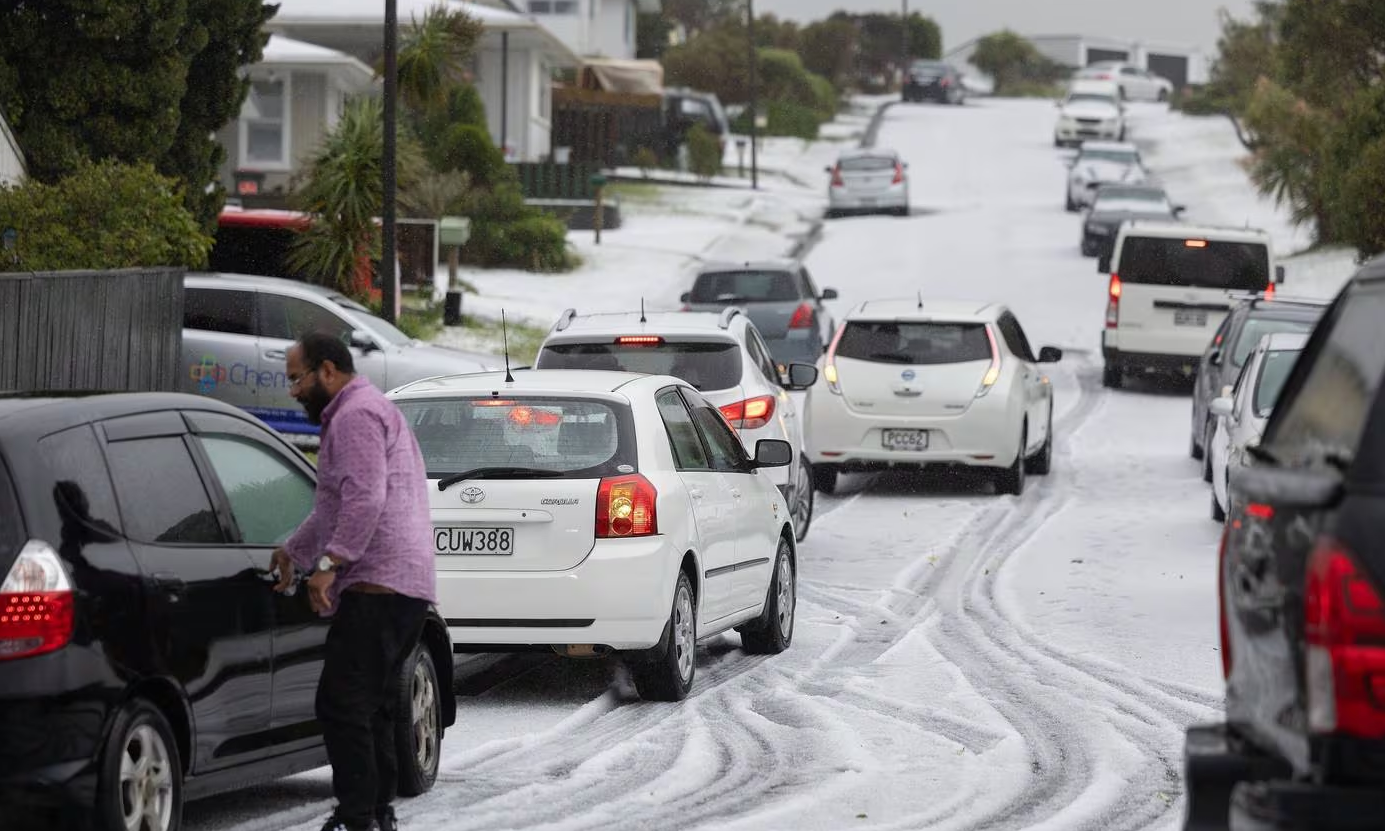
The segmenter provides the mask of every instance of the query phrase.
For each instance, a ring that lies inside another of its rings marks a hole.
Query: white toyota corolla
[[[993,469],[997,492],[1021,494],[1027,473],[1047,474],[1052,464],[1053,387],[1036,365],[1060,361],[1061,350],[1045,346],[1036,358],[1015,315],[1003,306],[984,303],[879,300],[863,303],[849,313],[824,357],[823,382],[809,390],[807,408],[809,454],[819,489],[829,493],[835,489],[838,473],[950,464]]]
[[[458,650],[488,652],[538,646],[575,658],[622,653],[644,699],[681,700],[692,687],[696,641],[735,628],[747,652],[778,653],[790,645],[794,624],[796,559],[791,515],[780,491],[761,470],[790,464],[795,450],[787,441],[760,440],[752,459],[721,412],[685,382],[672,377],[589,370],[539,370],[443,377],[414,382],[389,393],[413,426],[428,470],[440,606]]]

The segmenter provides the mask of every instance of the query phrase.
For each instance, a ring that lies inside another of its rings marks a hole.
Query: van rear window
[[[1267,245],[1261,243],[1131,237],[1126,238],[1122,249],[1118,272],[1122,283],[1202,288],[1235,291],[1263,291],[1269,283],[1269,253]]]
[[[990,343],[984,323],[966,323],[871,321],[852,321],[846,325],[836,349],[836,357],[870,362],[921,366],[988,361],[992,358]]]

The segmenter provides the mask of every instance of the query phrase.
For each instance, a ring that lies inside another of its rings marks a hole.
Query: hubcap
[[[437,698],[435,686],[422,661],[415,665],[411,688],[412,707],[411,720],[416,750],[416,764],[421,771],[427,772],[432,770],[437,760],[437,737],[438,731]]]
[[[781,635],[786,641],[792,636],[795,607],[793,568],[787,551],[780,554],[778,567],[776,571],[778,614],[778,623]]]
[[[803,529],[807,526],[811,518],[811,502],[813,490],[813,484],[807,464],[800,462],[795,491],[794,518],[796,530],[801,534]]]
[[[692,676],[695,648],[694,616],[692,600],[689,590],[685,587],[680,587],[675,605],[674,616],[674,643],[680,676],[685,682]]]
[[[120,787],[124,825],[127,831],[167,831],[171,822],[173,803],[173,775],[167,746],[153,727],[145,724],[138,727],[127,736],[121,758],[120,773]]]

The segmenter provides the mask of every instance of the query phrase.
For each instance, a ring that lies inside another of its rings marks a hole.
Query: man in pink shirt
[[[398,827],[391,804],[398,791],[394,725],[394,681],[419,638],[429,604],[436,602],[436,583],[425,465],[412,432],[402,412],[365,378],[356,376],[350,348],[336,337],[316,333],[305,336],[288,351],[286,367],[291,393],[303,406],[311,423],[322,425],[318,462],[319,478],[314,507],[307,519],[273,556],[281,578],[275,590],[288,591],[298,570],[312,572],[307,582],[309,603],[320,615],[332,617],[315,707],[331,765],[337,806],[323,831],[392,831]]]

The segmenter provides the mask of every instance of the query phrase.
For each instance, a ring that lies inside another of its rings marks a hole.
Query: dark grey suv
[[[820,291],[805,267],[796,260],[783,259],[766,261],[705,265],[695,275],[692,289],[682,295],[683,311],[719,311],[733,305],[742,307],[755,325],[778,364],[784,366],[797,362],[815,364],[826,350],[836,328],[835,320],[822,301],[837,299],[837,291],[830,288]]]

